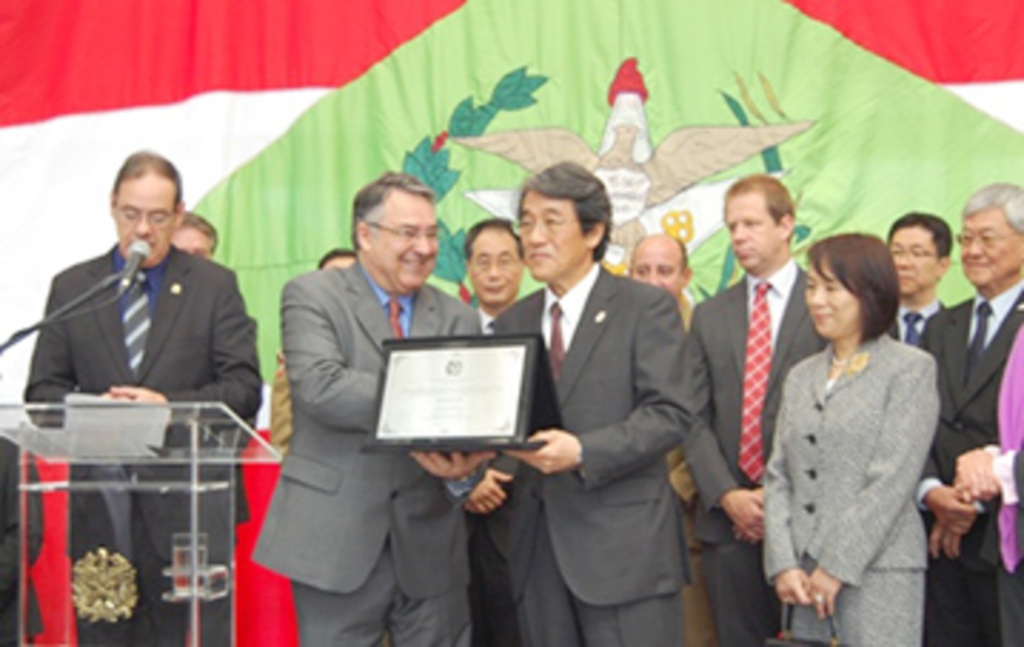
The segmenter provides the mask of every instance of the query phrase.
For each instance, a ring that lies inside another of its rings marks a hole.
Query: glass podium
[[[23,645],[34,632],[34,645],[118,644],[235,645],[234,575],[235,524],[248,516],[238,467],[245,464],[281,462],[281,454],[222,403],[135,404],[72,396],[63,404],[0,405],[0,434],[20,447],[20,640]]]

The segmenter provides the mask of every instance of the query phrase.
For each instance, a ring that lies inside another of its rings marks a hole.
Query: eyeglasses
[[[510,256],[503,256],[496,258],[492,258],[477,256],[470,263],[475,270],[485,272],[496,266],[500,271],[505,272],[512,270],[519,261],[515,258]]]
[[[412,245],[422,238],[431,244],[436,244],[438,240],[439,231],[436,227],[421,230],[411,227],[399,227],[395,228],[378,223],[370,222],[366,222],[370,227],[390,233],[396,236],[405,244]]]
[[[159,228],[166,227],[173,219],[176,213],[161,210],[159,211],[143,212],[135,209],[124,208],[120,208],[115,211],[118,218],[125,223],[134,226],[145,218],[151,226]]]
[[[990,250],[994,249],[1001,241],[1011,237],[1013,235],[1002,235],[987,231],[980,234],[969,233],[961,234],[956,236],[957,241],[964,249],[968,249],[977,241],[983,249]]]
[[[901,248],[892,248],[890,251],[892,257],[897,260],[901,260],[909,258],[917,261],[937,257],[937,254],[921,248],[912,248],[908,250]]]

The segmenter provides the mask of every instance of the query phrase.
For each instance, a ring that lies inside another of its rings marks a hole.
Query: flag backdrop
[[[110,184],[121,161],[135,149],[152,148],[174,160],[184,175],[186,204],[218,225],[222,241],[215,259],[237,270],[250,311],[258,320],[262,369],[269,378],[279,340],[277,303],[283,282],[313,266],[327,248],[350,245],[350,203],[355,190],[387,169],[406,169],[435,188],[443,232],[435,284],[468,297],[460,244],[470,224],[491,214],[509,217],[513,190],[532,170],[554,159],[573,158],[596,167],[615,197],[616,242],[608,266],[620,272],[632,241],[652,231],[667,231],[690,244],[695,276],[691,294],[697,301],[717,292],[738,275],[721,226],[721,195],[731,180],[751,172],[777,173],[799,199],[797,248],[836,232],[856,230],[884,234],[891,220],[910,209],[936,212],[958,227],[959,209],[973,189],[992,181],[1024,182],[1024,51],[1016,43],[1024,23],[1024,7],[998,0],[935,4],[929,0],[694,0],[672,3],[643,0],[348,0],[250,0],[239,2],[100,0],[9,0],[0,10],[0,185],[7,245],[0,259],[0,334],[6,335],[40,316],[49,280],[60,268],[108,249],[114,238],[108,210]],[[23,386],[31,341],[0,359],[0,399],[17,401]],[[956,260],[940,291],[949,303],[970,292]],[[242,604],[242,621],[251,627],[271,621],[258,599]],[[268,645],[265,631],[241,636]]]

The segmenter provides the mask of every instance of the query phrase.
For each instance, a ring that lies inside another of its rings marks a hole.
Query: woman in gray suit
[[[806,299],[817,332],[830,343],[826,349],[793,367],[786,380],[773,448],[766,475],[765,532],[765,571],[783,603],[793,605],[793,630],[796,637],[821,640],[828,638],[827,614],[834,615],[843,644],[868,646],[919,647],[922,635],[927,539],[912,497],[935,431],[939,407],[934,362],[929,354],[891,339],[886,333],[898,310],[898,280],[889,251],[878,238],[851,233],[822,240],[811,247]]]

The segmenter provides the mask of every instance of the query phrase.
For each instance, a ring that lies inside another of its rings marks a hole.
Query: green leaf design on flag
[[[453,234],[447,224],[443,221],[439,221],[439,249],[434,274],[438,277],[454,283],[461,283],[466,275],[466,270],[464,254],[465,230],[459,230]]]
[[[802,195],[795,238],[800,245],[847,230],[884,234],[897,215],[914,210],[943,214],[956,228],[960,208],[973,190],[986,183],[1024,179],[1024,135],[978,111],[948,92],[849,42],[835,29],[806,17],[790,4],[779,0],[698,0],[670,3],[631,3],[624,0],[475,0],[462,5],[349,84],[323,97],[272,144],[244,161],[226,162],[233,171],[194,206],[220,228],[222,241],[217,259],[236,270],[251,314],[259,321],[259,342],[265,377],[271,376],[279,337],[279,299],[285,281],[311,269],[327,248],[351,244],[351,204],[355,191],[388,169],[410,168],[439,191],[438,217],[447,229],[432,284],[454,294],[464,273],[458,235],[490,214],[467,194],[478,190],[515,189],[528,174],[522,167],[487,154],[433,141],[446,131],[452,137],[545,128],[570,132],[597,151],[610,123],[609,86],[622,61],[635,57],[644,76],[646,98],[640,107],[654,149],[678,128],[749,125],[750,119],[732,86],[738,73],[766,120],[815,122],[813,128],[779,146],[779,158],[758,154],[702,182],[698,186],[780,168],[793,195]],[[700,232],[691,251],[694,295],[709,296],[735,279],[737,263],[728,253],[728,235],[722,229]],[[950,305],[972,293],[956,258],[940,287],[940,297]],[[528,278],[524,293],[539,286]],[[473,97],[488,97],[478,106]]]
[[[406,154],[403,163],[403,171],[416,176],[433,189],[437,202],[444,198],[458,180],[460,173],[449,168],[450,151],[442,149],[436,152],[432,151],[430,137],[424,137],[412,152]]]

